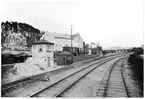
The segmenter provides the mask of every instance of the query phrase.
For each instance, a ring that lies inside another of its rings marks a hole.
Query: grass
[[[77,62],[86,60],[94,58],[100,56],[98,55],[82,55],[78,56],[74,56],[73,58],[73,61],[74,63]]]
[[[144,87],[143,83],[144,85],[144,66],[143,61],[144,61],[138,54],[134,53],[135,54],[130,55],[128,60],[131,66],[131,70],[132,68],[134,78],[139,82],[139,85],[142,91],[142,96],[143,94],[143,89],[144,91],[143,85]]]

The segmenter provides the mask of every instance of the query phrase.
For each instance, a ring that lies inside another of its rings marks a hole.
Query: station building
[[[63,47],[71,47],[71,35],[67,34],[52,32],[45,32],[45,34],[40,38],[43,39],[44,39],[50,42],[54,43],[54,51],[63,51]],[[80,35],[79,33],[72,35],[72,39],[73,47],[82,48],[83,50],[83,40]]]

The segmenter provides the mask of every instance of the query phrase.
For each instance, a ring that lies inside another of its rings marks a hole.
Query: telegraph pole
[[[72,46],[73,48],[72,39],[72,24],[71,27],[71,43],[72,52],[73,54],[73,49]]]
[[[72,58],[72,64],[73,62],[73,48],[72,35],[72,24],[71,26],[71,46]]]
[[[143,1],[143,38],[144,36],[144,0]]]

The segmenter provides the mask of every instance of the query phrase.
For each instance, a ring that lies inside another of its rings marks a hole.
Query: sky
[[[0,7],[0,16],[1,22],[10,21],[14,21],[27,23],[42,31],[46,31],[71,34],[71,29],[70,25],[72,25],[73,33],[74,34],[78,33],[79,32],[83,40],[87,43],[95,42],[96,43],[100,42],[99,43],[103,48],[114,47],[127,47],[140,46],[144,43],[143,40],[143,5],[144,1],[142,0],[40,0],[24,0],[1,0]]]

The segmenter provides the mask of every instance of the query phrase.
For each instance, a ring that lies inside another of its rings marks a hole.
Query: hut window
[[[51,48],[50,45],[47,45],[47,52],[51,52]]]
[[[42,52],[42,45],[38,45],[38,52]]]

